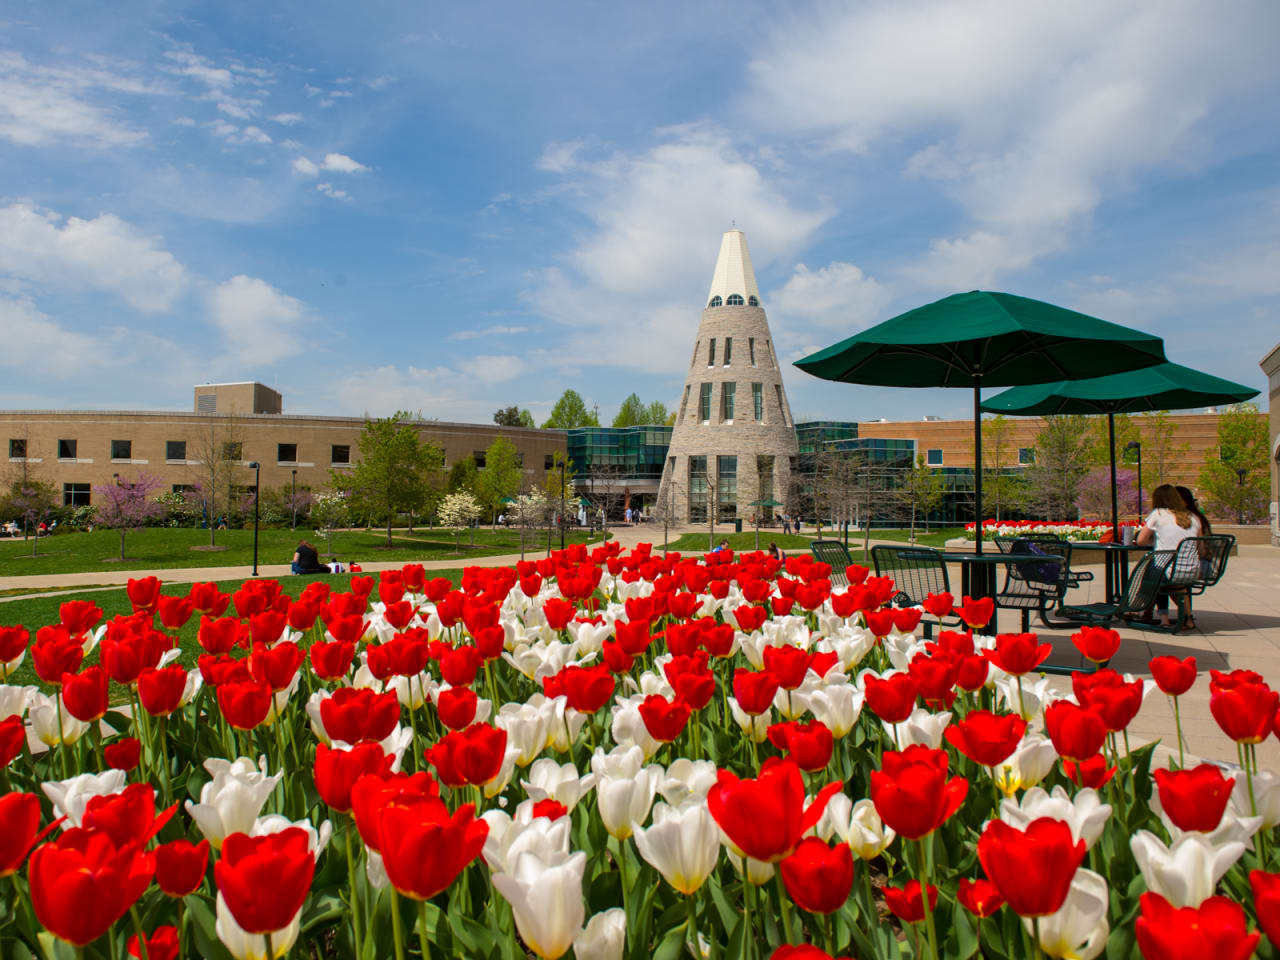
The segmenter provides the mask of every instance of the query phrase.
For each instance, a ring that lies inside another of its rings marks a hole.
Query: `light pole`
[[[253,577],[258,576],[259,536],[259,513],[260,491],[260,462],[255,462],[248,463],[249,467],[255,470],[254,507],[253,567],[252,572]]]
[[[296,498],[296,482],[297,470],[296,468],[291,471],[292,475],[292,492],[291,496],[292,512],[292,518],[291,529],[296,530],[297,499]]]
[[[565,530],[567,519],[565,514],[566,504],[565,477],[565,461],[562,457],[559,462],[561,497],[560,521],[560,548],[563,552],[565,548]]]
[[[1238,524],[1244,525],[1244,511],[1243,488],[1245,478],[1248,472],[1247,468],[1241,467],[1236,470],[1238,481]]]
[[[1143,494],[1142,481],[1142,447],[1140,442],[1136,440],[1129,441],[1123,451],[1127,454],[1131,451],[1136,451],[1137,457],[1137,513],[1141,518],[1142,510],[1142,498]]]

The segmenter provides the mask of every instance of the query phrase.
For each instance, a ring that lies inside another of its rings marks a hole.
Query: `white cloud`
[[[313,177],[318,175],[319,167],[313,162],[307,158],[301,156],[294,159],[292,166],[295,171],[307,177]]]
[[[1187,0],[1175,0],[1155,7],[1088,0],[1072,4],[1012,4],[999,0],[955,4],[940,0],[907,0],[901,3],[819,8],[815,17],[790,19],[763,35],[742,106],[771,129],[824,139],[829,147],[861,154],[906,143],[924,143],[905,163],[905,176],[933,180],[966,211],[972,223],[954,236],[934,239],[912,275],[922,283],[953,287],[981,284],[1067,246],[1107,197],[1128,189],[1135,176],[1154,167],[1181,173],[1212,154],[1201,145],[1217,114],[1241,92],[1275,83],[1278,71],[1270,46],[1277,26],[1275,9],[1206,7]]]
[[[36,309],[30,301],[0,297],[0,330],[4,331],[5,349],[0,351],[0,367],[10,368],[20,374],[48,374],[60,378],[87,372],[100,367],[104,359],[102,345],[91,337],[64,328]]]
[[[526,365],[522,359],[513,355],[479,355],[459,362],[458,366],[464,375],[480,383],[493,384],[509,381],[525,371]]]
[[[528,327],[522,326],[496,325],[481,329],[469,329],[457,331],[450,335],[448,339],[461,341],[488,338],[498,338],[512,336],[527,332]]]
[[[577,161],[577,157],[584,148],[584,143],[580,139],[568,142],[548,144],[536,164],[538,168],[551,173],[564,173],[573,167]]]
[[[246,120],[251,118],[251,113],[243,107],[238,104],[224,101],[217,102],[217,110],[235,118]]]
[[[327,153],[321,166],[324,170],[350,174],[367,172],[370,168],[343,154],[335,153]]]
[[[257,126],[251,125],[244,128],[241,135],[242,142],[251,142],[264,144],[268,144],[272,142],[272,138]]]
[[[188,287],[187,271],[163,245],[163,238],[142,235],[128,223],[109,213],[88,221],[74,216],[63,221],[59,215],[20,201],[0,209],[0,273],[39,283],[109,290],[134,307],[145,312],[167,312]]]
[[[305,308],[302,302],[281,292],[263,280],[245,275],[237,275],[213,288],[209,296],[210,317],[226,337],[231,351],[243,364],[258,366],[269,364],[299,352],[304,344],[300,327],[305,317]]]
[[[99,147],[134,146],[147,138],[147,132],[136,129],[120,118],[112,106],[96,101],[105,93],[144,94],[157,92],[151,86],[124,73],[86,66],[48,67],[30,63],[18,52],[0,52],[0,138],[24,146],[42,146],[63,141],[86,143]]]
[[[880,314],[892,299],[890,290],[853,264],[837,261],[817,270],[811,270],[803,263],[797,265],[785,284],[766,300],[766,306],[773,314],[776,322],[783,319],[783,327],[789,329],[815,326],[846,331],[850,334],[884,319]]]
[[[332,199],[346,199],[350,196],[346,191],[336,188],[331,184],[326,182],[317,184],[315,190]]]
[[[196,79],[212,90],[219,90],[229,87],[233,84],[233,77],[230,70],[213,66],[212,61],[205,57],[195,54],[188,50],[172,50],[163,55],[178,66],[170,68],[170,72]]]
[[[411,366],[402,369],[392,364],[379,367],[355,371],[339,380],[334,389],[334,397],[328,406],[316,408],[332,412],[334,408],[350,414],[388,415],[403,409],[448,421],[489,422],[496,405],[490,383],[461,376],[458,370],[446,367],[420,368]]]
[[[285,126],[291,126],[301,123],[304,119],[302,115],[298,113],[279,113],[268,118],[273,122]]]
[[[177,118],[173,122],[175,125],[189,127],[193,127],[197,124],[194,119],[187,116]]]

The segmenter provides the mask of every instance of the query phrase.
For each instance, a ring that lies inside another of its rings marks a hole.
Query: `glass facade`
[[[646,425],[623,428],[595,427],[576,428],[567,431],[567,454],[580,478],[585,478],[593,466],[619,467],[623,478],[640,478],[657,480],[661,478],[673,427],[663,425]]]
[[[858,438],[858,424],[854,422],[824,421],[809,421],[796,424],[796,429],[799,451],[801,455],[816,453],[831,443]]]
[[[737,456],[717,456],[717,521],[732,521],[736,515],[737,499]]]
[[[708,484],[707,471],[707,458],[703,456],[691,456],[688,460],[689,520],[693,523],[705,522],[707,518]]]

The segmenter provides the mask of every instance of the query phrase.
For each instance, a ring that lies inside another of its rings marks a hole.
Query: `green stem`
[[[921,887],[922,907],[930,951],[933,960],[938,960],[938,953],[936,925],[930,903],[928,884],[928,867],[924,839],[918,839],[916,843],[918,853],[919,865],[918,879]]]
[[[823,924],[824,940],[826,952],[835,958],[835,948],[833,931],[834,921],[832,914],[828,914],[824,916]]]
[[[58,731],[58,745],[59,761],[64,779],[69,779],[70,775],[68,769],[66,754],[67,746],[64,741],[64,733],[61,686],[55,687],[55,699],[57,711]]]
[[[427,913],[425,900],[418,900],[418,907],[420,931],[419,931],[422,960],[430,960],[431,954],[428,935]]]
[[[351,835],[355,828],[352,818],[344,830],[344,841],[350,887],[350,906],[352,917],[353,939],[357,957],[362,955],[360,910],[359,906],[357,888],[357,875],[355,871],[355,861],[352,850]]]
[[[695,957],[701,957],[701,953],[699,941],[697,924],[696,893],[686,896],[689,933],[692,941],[692,952]]]
[[[1179,760],[1179,769],[1185,769],[1184,748],[1183,738],[1180,721],[1179,697],[1172,697],[1174,707],[1176,731],[1178,740]]]
[[[402,924],[399,907],[399,897],[393,885],[390,890],[393,929],[394,951],[396,960],[404,960],[404,947],[402,931]]]
[[[1041,951],[1040,922],[1040,916],[1033,917],[1033,939],[1034,955],[1039,955]]]
[[[263,934],[264,938],[266,960],[275,960],[275,952],[270,931]]]
[[[744,954],[744,960],[749,960],[753,954],[754,937],[751,925],[750,903],[752,891],[752,886],[746,876],[746,862],[744,858],[743,867],[743,934],[742,943]]]
[[[782,921],[785,943],[789,945],[795,943],[793,938],[789,899],[785,888],[780,869],[775,868],[774,876],[780,903],[780,913]]]
[[[143,931],[140,917],[137,909],[136,904],[130,907],[130,913],[139,946],[141,960],[149,960],[149,952],[146,935]]]

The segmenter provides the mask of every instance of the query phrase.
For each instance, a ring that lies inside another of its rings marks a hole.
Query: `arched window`
[[[752,295],[748,297],[747,305],[754,307],[759,307],[759,300],[757,296]]]
[[[721,306],[723,302],[721,297],[717,295],[713,296],[708,304],[708,307],[717,307]]]
[[[744,301],[742,296],[737,294],[732,294],[727,297],[725,303],[727,305],[744,305]]]

